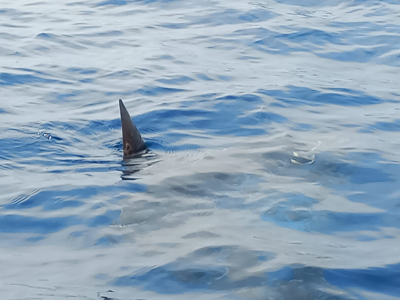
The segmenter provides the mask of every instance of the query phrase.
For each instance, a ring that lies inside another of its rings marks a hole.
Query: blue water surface
[[[400,76],[400,2],[392,0],[298,0],[244,1],[111,0],[39,2],[29,0],[3,2],[0,6],[0,215],[0,279],[2,299],[213,299],[335,300],[400,299],[400,160],[398,154],[400,150]],[[118,101],[121,97],[151,151],[132,161],[123,161]]]

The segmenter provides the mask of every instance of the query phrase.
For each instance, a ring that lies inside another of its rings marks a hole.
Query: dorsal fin
[[[127,157],[146,149],[146,146],[142,139],[142,138],[138,130],[134,124],[124,104],[120,98],[119,103],[122,128],[123,145],[124,157]]]

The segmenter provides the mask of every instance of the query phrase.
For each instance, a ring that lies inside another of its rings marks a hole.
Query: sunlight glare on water
[[[392,0],[313,0],[217,1],[139,0],[45,1],[19,0],[0,3],[0,225],[0,288],[3,299],[218,299],[328,300],[400,299],[400,190],[399,86],[400,2]],[[123,162],[118,101],[121,97],[150,150],[149,154],[128,163]]]

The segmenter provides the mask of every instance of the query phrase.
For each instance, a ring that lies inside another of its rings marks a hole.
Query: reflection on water
[[[0,4],[1,101],[0,106],[0,279],[3,299],[164,299],[169,296],[178,299],[269,299],[302,300],[399,299],[400,292],[399,159],[399,53],[399,4],[395,1],[317,1],[279,0],[263,2],[219,1],[69,1],[50,3],[27,1]],[[118,98],[123,99],[150,151],[136,159],[123,161]]]

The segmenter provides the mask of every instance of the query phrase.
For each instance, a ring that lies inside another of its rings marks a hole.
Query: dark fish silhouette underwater
[[[149,150],[143,140],[140,133],[137,128],[134,124],[122,100],[119,99],[120,114],[122,127],[123,151],[123,156],[124,160],[128,160],[135,158],[142,157],[142,155],[149,152]],[[290,159],[292,163],[301,165],[308,164],[312,164],[316,158],[312,152],[312,149],[311,153],[302,153],[299,156],[299,152],[293,152]],[[127,165],[136,166],[138,163],[131,163]],[[135,172],[139,169],[129,170]],[[126,171],[127,173],[130,171]]]

